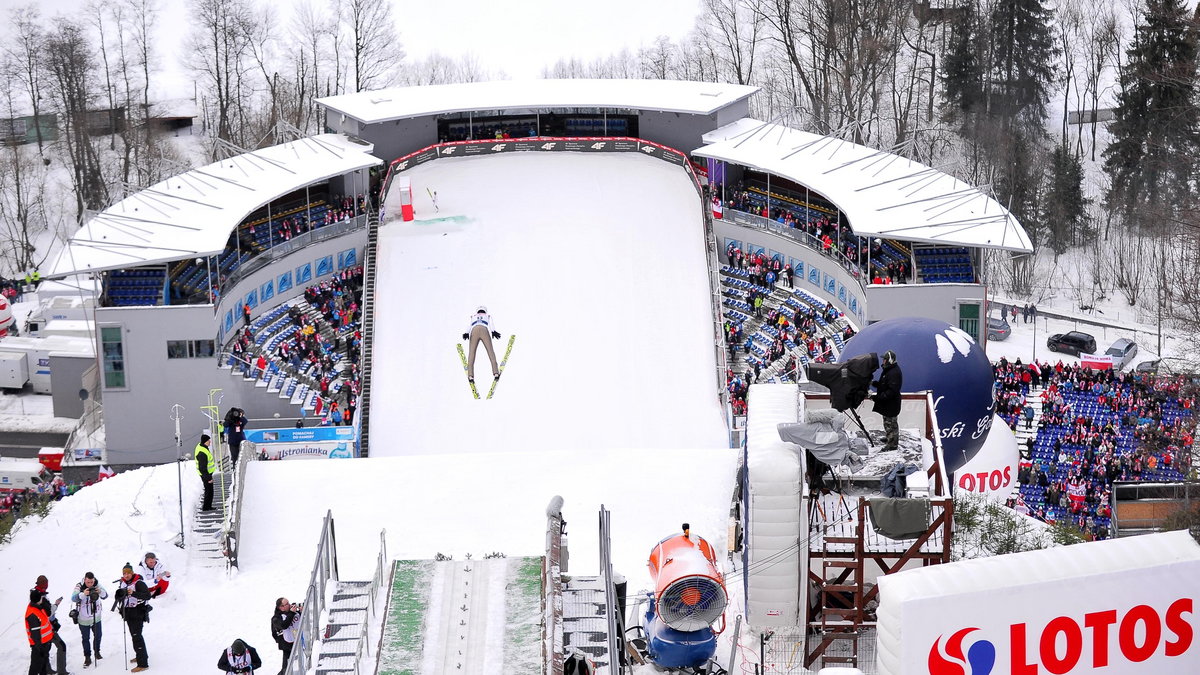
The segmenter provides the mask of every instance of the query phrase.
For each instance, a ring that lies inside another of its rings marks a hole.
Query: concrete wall
[[[895,285],[869,285],[867,289],[868,307],[867,318],[869,323],[897,317],[916,316],[938,319],[955,326],[959,325],[958,311],[960,299],[983,302],[985,295],[985,286],[978,284],[899,284]],[[984,317],[981,306],[981,322]]]
[[[63,354],[50,354],[52,400],[54,417],[79,418],[84,414],[83,402],[79,397],[79,390],[84,388],[83,375],[86,370],[96,363],[96,359],[92,357]]]
[[[249,417],[268,418],[277,413],[284,418],[298,415],[295,405],[219,367],[214,358],[167,359],[166,341],[218,338],[218,327],[227,310],[234,310],[235,326],[242,325],[240,302],[247,292],[270,280],[305,263],[312,263],[313,278],[267,300],[252,311],[254,316],[301,294],[304,288],[336,273],[338,253],[354,247],[361,265],[367,234],[363,227],[329,240],[308,245],[248,276],[230,289],[215,315],[212,305],[114,308],[97,308],[97,327],[118,325],[123,327],[126,388],[103,390],[105,424],[109,463],[121,465],[152,464],[175,460],[174,425],[170,418],[171,405],[178,403],[185,407],[182,429],[184,447],[190,449],[198,442],[200,431],[208,425],[200,410],[207,404],[209,389],[222,389],[221,411],[236,405],[245,409]],[[315,261],[326,256],[333,256],[333,272],[317,277]],[[76,397],[80,384],[67,388],[65,395]]]
[[[761,246],[769,257],[777,253],[782,254],[785,264],[790,264],[797,272],[793,285],[812,293],[823,300],[830,301],[855,324],[861,327],[866,324],[869,294],[864,294],[861,284],[834,260],[790,237],[762,228],[740,225],[727,218],[713,220],[721,263],[727,263],[725,251],[731,241],[738,242],[738,246],[744,250],[756,250]],[[817,273],[817,283],[810,282],[810,273],[815,269]],[[831,280],[833,285],[833,292],[828,291]],[[735,215],[726,210],[727,216]],[[800,275],[802,263],[804,275]]]
[[[640,138],[668,146],[688,154],[703,145],[702,136],[720,126],[717,114],[703,116],[672,112],[640,111],[638,117],[639,121],[638,134]]]
[[[716,113],[716,127],[724,126],[750,115],[750,99],[747,98],[720,109]]]
[[[438,142],[437,118],[433,116],[396,120],[363,126],[359,137],[374,145],[373,155],[388,162],[410,153]]]
[[[200,407],[208,404],[208,390],[224,385],[228,377],[215,367],[215,358],[167,359],[167,340],[211,340],[215,335],[212,305],[192,305],[185,306],[97,308],[97,327],[118,326],[122,327],[126,388],[103,390],[105,425],[109,464],[159,463],[171,461],[177,456],[174,441],[174,424],[170,418],[172,404],[179,403],[185,408],[182,430],[185,443],[195,444],[206,422]]]

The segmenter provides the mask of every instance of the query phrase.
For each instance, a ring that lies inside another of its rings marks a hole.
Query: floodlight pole
[[[175,439],[177,451],[177,455],[176,459],[179,501],[179,515],[180,525],[179,538],[177,545],[180,549],[185,547],[185,536],[182,503],[182,464],[183,459],[182,452],[182,442],[180,428],[182,417],[182,413],[184,409],[180,404],[174,404],[171,409],[172,412],[171,417],[175,424]]]

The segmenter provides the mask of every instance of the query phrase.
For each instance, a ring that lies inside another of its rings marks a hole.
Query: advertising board
[[[1200,548],[1186,531],[1096,542],[929,567],[881,577],[879,672],[885,675],[1079,675],[1096,672],[1114,675],[1157,673],[1200,673],[1200,645],[1196,644],[1200,595]]]

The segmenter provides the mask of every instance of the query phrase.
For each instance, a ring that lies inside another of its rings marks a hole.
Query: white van
[[[39,485],[52,483],[54,476],[48,469],[36,459],[0,458],[0,493],[28,489],[36,490]]]

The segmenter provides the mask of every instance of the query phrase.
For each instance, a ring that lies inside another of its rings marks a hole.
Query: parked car
[[[1113,369],[1119,371],[1124,369],[1133,359],[1137,354],[1139,350],[1138,345],[1132,340],[1125,338],[1120,338],[1112,344],[1105,354],[1112,357],[1113,365]]]
[[[1008,322],[1002,319],[988,317],[987,322],[987,334],[988,340],[1002,341],[1008,338],[1011,334],[1011,327]]]
[[[1145,361],[1138,363],[1135,368],[1135,372],[1140,373],[1172,375],[1196,373],[1200,368],[1191,362],[1184,359],[1167,357]]]
[[[1053,352],[1062,352],[1078,356],[1082,353],[1095,354],[1097,346],[1094,336],[1078,331],[1073,331],[1063,334],[1054,334],[1047,339],[1047,348]]]

